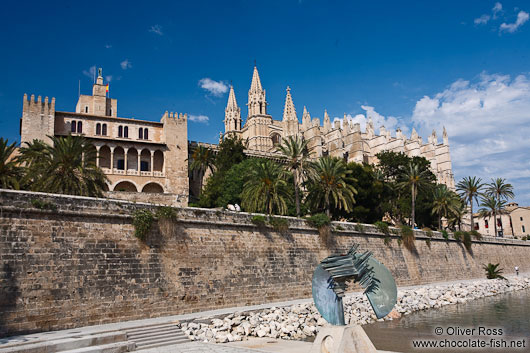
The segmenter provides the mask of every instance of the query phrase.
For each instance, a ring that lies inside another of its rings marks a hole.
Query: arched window
[[[82,133],[82,123],[80,120],[77,124],[77,133]]]
[[[123,137],[123,127],[120,125],[118,128],[118,137]]]
[[[148,137],[148,130],[146,127],[144,130],[144,139],[146,139],[147,141]]]
[[[107,134],[107,124],[103,124],[102,127],[102,135],[106,136]]]
[[[98,123],[96,125],[96,135],[101,135],[101,125],[102,124]]]
[[[71,122],[71,132],[74,133],[76,132],[76,121],[74,120],[72,121]]]
[[[127,138],[128,138],[128,128],[126,125],[124,128],[124,137]]]
[[[139,137],[139,139],[143,139],[143,129],[141,128],[140,127],[138,131],[139,133],[138,139]]]
[[[89,110],[88,106],[85,106],[85,113],[88,113],[88,108]]]

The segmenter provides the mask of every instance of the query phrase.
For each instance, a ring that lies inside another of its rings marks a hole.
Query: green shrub
[[[465,233],[461,231],[457,231],[453,233],[453,236],[456,241],[462,241],[462,239],[464,234]]]
[[[425,241],[427,246],[428,246],[429,250],[431,247],[431,239],[429,238],[428,237]]]
[[[363,224],[360,223],[356,223],[354,227],[356,231],[360,233],[364,233],[365,232],[365,228]]]
[[[427,228],[425,231],[425,233],[427,237],[432,238],[433,236],[433,231]]]
[[[473,230],[469,232],[470,234],[470,235],[474,236],[476,240],[482,240],[482,236],[477,230]]]
[[[387,236],[385,236],[383,240],[384,244],[388,246],[391,244],[391,237]]]
[[[397,242],[398,246],[401,246],[402,242],[402,240],[400,236],[398,239],[397,237]]]
[[[312,215],[311,217],[307,218],[307,221],[311,226],[319,229],[325,226],[329,226],[331,224],[331,220],[330,219],[327,215],[323,213],[319,213],[319,214]]]
[[[174,220],[177,218],[177,214],[176,210],[172,207],[168,206],[160,206],[156,211],[156,217],[159,219],[165,219]]]
[[[155,218],[152,212],[148,210],[138,210],[133,213],[133,226],[135,227],[135,231],[134,235],[141,240],[145,240],[145,238],[151,228],[153,222]]]
[[[529,238],[528,236],[524,236],[520,238],[522,239],[521,240],[525,241],[530,239]]]
[[[415,237],[414,232],[412,228],[406,225],[403,225],[400,227],[401,231],[401,238],[403,242],[403,243],[407,249],[412,250],[415,248]]]
[[[40,200],[42,199],[32,199],[31,202],[32,206],[38,209],[45,210],[57,211],[57,205],[51,202]]]
[[[449,239],[449,235],[447,231],[446,230],[442,230],[441,232],[444,239],[448,240]]]
[[[463,232],[463,236],[462,240],[465,247],[468,251],[469,252],[471,252],[472,242],[471,234],[470,233],[466,231],[467,232]]]
[[[345,230],[344,227],[340,226],[342,225],[337,225],[336,224],[335,229],[341,231]]]
[[[259,227],[263,227],[266,225],[266,221],[267,221],[265,216],[260,215],[256,215],[252,217],[251,220],[252,223]]]
[[[380,232],[386,235],[388,235],[390,234],[390,230],[388,224],[384,222],[380,221],[378,221],[374,223],[374,224],[379,231]]]
[[[269,223],[275,231],[282,232],[283,232],[287,231],[289,227],[289,223],[287,219],[276,217],[270,217],[269,219]]]

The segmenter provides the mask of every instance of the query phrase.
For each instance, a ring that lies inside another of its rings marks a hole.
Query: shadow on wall
[[[20,293],[19,289],[16,283],[16,277],[11,265],[8,263],[4,263],[1,276],[0,287],[0,293],[3,293],[0,297],[0,337],[6,336],[8,332],[8,322],[6,321],[7,313],[15,308],[16,304],[16,300]]]

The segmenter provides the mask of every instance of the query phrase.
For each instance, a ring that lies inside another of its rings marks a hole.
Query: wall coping
[[[164,204],[138,202],[116,199],[91,197],[5,189],[0,189],[0,217],[3,212],[12,213],[17,213],[21,212],[48,215],[58,214],[68,216],[82,216],[127,219],[132,219],[132,213],[138,209],[147,209],[154,210],[160,206],[169,207]],[[222,227],[257,227],[251,220],[254,215],[264,215],[259,213],[237,212],[227,210],[178,206],[173,208],[177,210],[179,223],[214,225]],[[382,237],[399,238],[398,232],[400,228],[390,227],[391,234],[387,235],[382,233],[372,224],[332,221],[333,233],[337,235],[350,235],[355,234],[370,237]],[[474,243],[484,243],[501,245],[530,246],[530,242],[511,238],[499,238],[484,236],[481,240],[473,240]],[[309,225],[306,219],[287,216],[273,216],[277,218],[289,220],[289,229],[316,232],[315,228]],[[442,232],[432,231],[433,237],[427,236],[426,232],[421,230],[414,230],[415,237],[419,239],[430,239],[434,241],[448,241],[457,242],[451,232],[449,240],[442,237]],[[34,207],[31,203],[33,199],[45,199],[58,201],[57,210],[45,210]],[[359,224],[363,228],[363,232],[358,230]],[[269,231],[275,231],[270,227],[266,227]],[[338,225],[343,229],[337,229]]]

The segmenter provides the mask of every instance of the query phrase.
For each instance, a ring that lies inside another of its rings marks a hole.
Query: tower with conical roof
[[[283,137],[293,136],[297,136],[299,132],[299,124],[294,105],[290,91],[291,91],[289,85],[286,90],[286,96],[282,121],[283,125]]]
[[[258,71],[255,65],[250,89],[248,93],[248,115],[249,117],[257,115],[266,115],[267,111],[266,92],[262,87]]]
[[[225,127],[225,134],[229,134],[233,135],[239,133],[241,129],[241,111],[237,104],[237,103],[233,87],[231,84],[230,88],[228,100],[227,105],[225,109],[225,117],[224,121]]]
[[[262,151],[271,151],[273,148],[273,142],[269,127],[273,125],[273,121],[271,116],[267,114],[267,108],[266,93],[262,86],[257,68],[255,65],[250,89],[248,93],[248,116],[243,129],[243,138],[246,137],[248,149]]]

